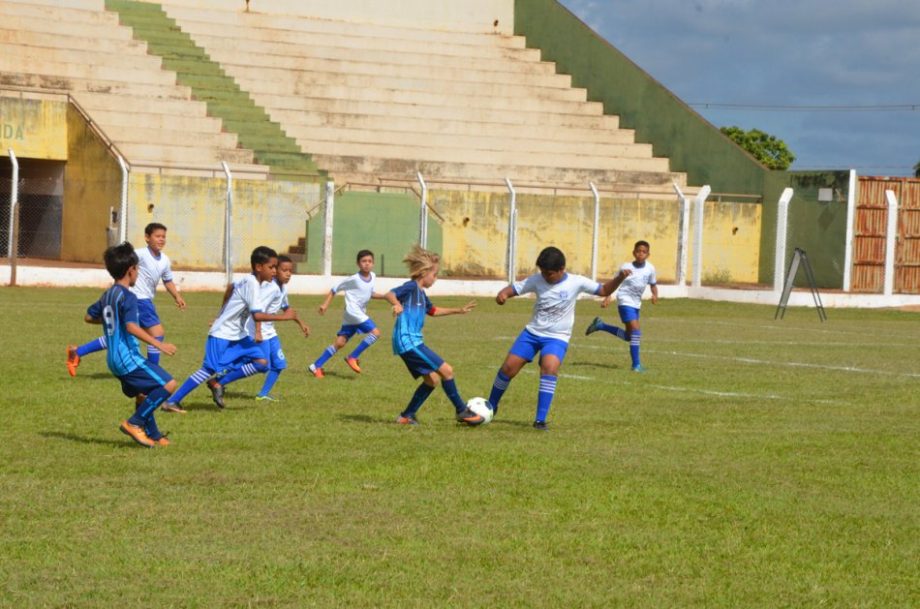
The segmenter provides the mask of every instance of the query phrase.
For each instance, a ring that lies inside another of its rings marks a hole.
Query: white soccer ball
[[[479,397],[474,397],[468,401],[466,405],[468,409],[483,417],[484,421],[480,424],[488,424],[493,419],[494,411],[490,403],[485,398]]]

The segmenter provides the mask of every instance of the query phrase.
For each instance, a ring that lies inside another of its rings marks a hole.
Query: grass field
[[[276,385],[277,404],[254,402],[262,377],[230,385],[226,411],[216,410],[205,387],[188,396],[186,416],[158,414],[173,443],[168,449],[142,450],[116,429],[132,409],[99,354],[85,358],[74,380],[65,373],[64,345],[88,341],[100,329],[80,321],[97,290],[1,289],[0,423],[0,606],[9,607],[920,607],[920,314],[889,311],[832,310],[823,325],[813,310],[791,310],[777,323],[771,307],[677,300],[643,308],[645,374],[630,373],[627,345],[606,334],[583,337],[583,327],[601,310],[591,301],[579,302],[575,336],[562,371],[547,434],[531,429],[538,379],[531,365],[512,383],[495,422],[479,429],[457,426],[444,392],[434,393],[421,412],[421,428],[403,428],[392,423],[416,386],[389,347],[390,318],[382,302],[370,307],[385,337],[362,357],[363,375],[354,375],[337,356],[322,381],[305,374],[305,366],[330,342],[340,322],[341,298],[322,319],[314,313],[320,297],[293,297],[315,332],[305,341],[290,323],[280,327],[290,367]],[[484,298],[472,315],[428,319],[425,339],[454,366],[463,397],[486,396],[508,346],[527,320],[532,300],[515,300],[502,307]],[[177,355],[162,362],[180,382],[200,364],[207,327],[219,301],[218,294],[188,294],[189,310],[179,313],[162,294],[157,302]],[[436,304],[455,306],[463,299],[435,299]]]

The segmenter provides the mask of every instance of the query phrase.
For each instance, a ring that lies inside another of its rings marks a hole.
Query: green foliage
[[[736,126],[721,127],[720,131],[748,152],[767,168],[774,170],[787,170],[794,161],[796,157],[788,148],[784,141],[774,136],[757,129],[746,131]]]
[[[916,177],[920,178],[920,161],[918,161],[914,166],[914,177]]]
[[[228,386],[226,411],[216,410],[204,386],[185,399],[188,415],[157,414],[174,445],[153,451],[136,447],[116,427],[133,409],[99,353],[84,358],[75,379],[64,371],[64,344],[92,339],[100,328],[81,323],[82,314],[100,290],[0,288],[0,345],[0,490],[0,607],[364,608],[755,607],[920,607],[915,565],[920,549],[920,413],[916,349],[920,336],[916,312],[831,310],[829,323],[819,324],[813,309],[790,308],[782,322],[773,321],[774,307],[666,299],[642,309],[644,375],[629,372],[628,345],[606,333],[583,336],[583,328],[598,313],[610,322],[617,314],[593,301],[579,302],[574,337],[561,371],[548,434],[531,429],[539,379],[533,363],[513,380],[494,423],[482,428],[461,428],[440,388],[424,404],[420,428],[406,429],[392,423],[418,384],[388,347],[392,320],[385,304],[374,300],[369,309],[385,336],[361,357],[362,375],[354,375],[342,360],[355,340],[326,365],[326,379],[315,379],[304,372],[339,330],[341,298],[323,318],[313,314],[322,297],[291,297],[314,331],[306,341],[289,321],[277,323],[289,365],[274,388],[279,403],[254,402],[261,376]],[[427,319],[426,341],[451,363],[464,398],[487,394],[508,347],[530,316],[533,300],[516,298],[503,307],[484,297],[470,315]],[[207,327],[221,300],[217,293],[186,293],[189,309],[180,312],[160,295],[159,303],[168,338],[180,351],[161,362],[180,382],[200,365]],[[433,297],[436,305],[457,306],[468,299]]]

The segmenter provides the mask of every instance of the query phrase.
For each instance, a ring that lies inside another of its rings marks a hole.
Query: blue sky
[[[716,126],[736,125],[745,129],[759,128],[784,140],[797,157],[791,169],[856,169],[860,175],[913,175],[913,167],[920,159],[920,0],[629,0],[560,0],[569,9],[652,76]],[[778,106],[913,106],[913,110],[881,111],[832,111],[770,110],[705,108],[702,103]]]

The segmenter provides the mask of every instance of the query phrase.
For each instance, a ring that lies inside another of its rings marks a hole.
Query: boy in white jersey
[[[626,329],[604,323],[600,317],[595,317],[584,332],[587,336],[598,330],[608,332],[629,343],[632,367],[633,372],[642,372],[646,369],[641,366],[640,353],[641,332],[639,321],[642,296],[647,285],[651,287],[652,303],[656,304],[658,300],[657,280],[654,266],[648,260],[650,249],[649,242],[642,240],[636,242],[633,251],[634,261],[622,264],[619,275],[622,285],[617,292],[618,312]],[[605,308],[609,305],[611,297],[607,296],[600,305]]]
[[[348,340],[357,333],[367,334],[364,339],[346,358],[346,363],[355,373],[360,373],[359,356],[379,339],[380,333],[374,322],[366,313],[367,304],[373,298],[383,299],[383,295],[374,292],[375,276],[372,270],[374,266],[374,254],[369,250],[358,251],[356,260],[359,272],[347,278],[332,288],[317,311],[323,316],[336,293],[343,292],[345,297],[345,310],[342,325],[333,343],[327,347],[315,362],[309,366],[310,372],[317,378],[324,378],[323,366],[337,351],[344,347]]]
[[[494,381],[489,400],[493,408],[497,412],[500,401],[510,382],[528,362],[540,353],[540,380],[536,414],[533,426],[539,430],[547,430],[547,418],[555,392],[559,369],[565,357],[575,317],[575,303],[580,293],[606,296],[614,292],[622,280],[619,275],[602,285],[586,277],[565,273],[565,255],[557,247],[547,247],[542,250],[535,263],[541,272],[503,288],[496,296],[496,302],[501,306],[510,298],[531,292],[536,294],[532,317],[511,347],[507,356]]]
[[[248,333],[247,323],[251,317],[257,321],[267,321],[293,319],[297,313],[291,308],[279,314],[264,313],[259,302],[260,284],[274,279],[277,267],[277,253],[269,247],[259,246],[254,249],[251,255],[251,267],[253,272],[242,279],[228,285],[223,306],[217,318],[211,325],[205,348],[205,355],[201,368],[191,375],[163,406],[163,411],[185,413],[181,406],[181,400],[202,383],[208,381],[215,404],[220,408],[224,408],[222,384],[269,369],[262,349]]]
[[[145,239],[147,246],[134,251],[138,258],[138,275],[136,283],[130,288],[137,298],[139,326],[161,343],[165,337],[165,331],[153,302],[158,284],[162,280],[165,289],[174,299],[179,310],[187,306],[174,284],[169,257],[162,251],[165,247],[167,228],[162,224],[154,222],[145,226]],[[78,347],[73,345],[67,347],[67,367],[69,375],[74,377],[82,357],[91,353],[106,349],[107,345],[106,337],[102,336]],[[151,344],[147,346],[147,360],[154,364],[159,364],[160,350]]]

